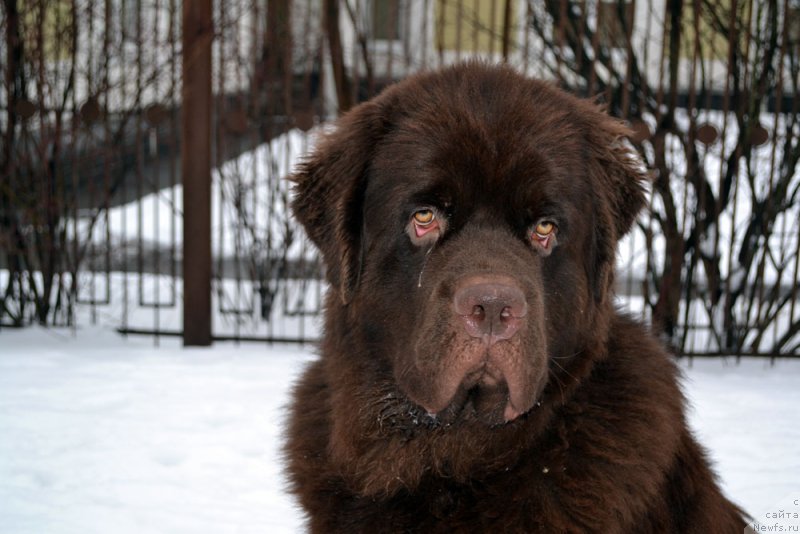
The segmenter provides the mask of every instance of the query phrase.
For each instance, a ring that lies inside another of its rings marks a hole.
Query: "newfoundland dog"
[[[460,532],[741,533],[746,526],[742,513],[721,494],[703,451],[686,426],[685,405],[673,359],[647,329],[617,312],[613,302],[615,247],[644,205],[645,168],[625,140],[627,129],[592,104],[503,67],[472,63],[410,77],[344,115],[295,175],[294,213],[322,253],[329,283],[321,357],[306,370],[294,391],[285,449],[291,486],[308,515],[310,530],[317,533]]]

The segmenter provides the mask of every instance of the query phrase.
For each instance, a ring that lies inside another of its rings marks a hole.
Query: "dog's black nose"
[[[453,303],[455,312],[463,322],[465,330],[470,336],[483,339],[489,346],[500,340],[510,339],[518,331],[527,313],[527,303],[523,292],[513,281],[505,277],[484,275],[465,278],[459,283],[454,294]]]

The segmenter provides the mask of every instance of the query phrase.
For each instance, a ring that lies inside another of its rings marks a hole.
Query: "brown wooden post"
[[[183,340],[185,346],[208,346],[212,343],[211,330],[211,132],[212,103],[211,78],[213,28],[212,19],[212,0],[185,0],[183,4],[182,59],[182,132],[181,157],[183,192],[183,277],[184,281],[183,314]]]

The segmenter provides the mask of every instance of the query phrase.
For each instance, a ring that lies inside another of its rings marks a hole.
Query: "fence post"
[[[182,13],[183,26],[182,35],[182,108],[181,125],[182,129],[181,160],[183,191],[183,258],[182,262],[184,286],[183,305],[183,342],[185,346],[209,346],[211,342],[211,130],[212,103],[211,84],[211,61],[213,34],[212,11],[212,0],[188,0],[183,2]]]

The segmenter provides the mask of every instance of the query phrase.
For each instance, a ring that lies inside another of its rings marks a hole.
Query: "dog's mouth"
[[[478,342],[453,344],[433,368],[424,369],[417,365],[411,366],[397,376],[395,383],[400,388],[384,399],[386,403],[379,419],[382,429],[404,433],[409,440],[420,431],[453,428],[474,424],[489,427],[498,427],[526,419],[526,414],[536,406],[543,392],[547,375],[545,357],[536,349],[525,350],[519,342],[503,342],[488,347]]]
[[[513,407],[510,400],[508,387],[504,380],[487,372],[475,373],[476,377],[469,377],[464,381],[447,407],[436,416],[440,423],[446,425],[451,425],[461,421],[467,422],[474,421],[490,426],[496,426],[505,424],[515,419],[520,415]]]
[[[541,370],[534,354],[526,354],[517,338],[488,346],[476,340],[453,344],[438,363],[435,369],[425,370],[417,367],[414,372],[404,376],[404,388],[412,399],[425,409],[428,413],[447,423],[451,423],[461,419],[479,420],[489,424],[500,424],[513,421],[529,410],[538,395],[541,384]]]

